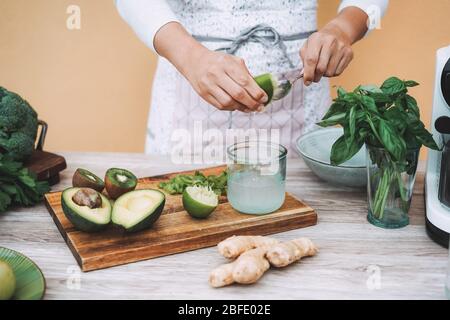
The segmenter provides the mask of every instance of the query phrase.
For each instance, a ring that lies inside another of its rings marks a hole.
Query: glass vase
[[[404,227],[409,224],[409,217],[408,213],[410,206],[416,174],[419,154],[419,149],[409,149],[406,156],[407,162],[405,163],[394,162],[389,153],[384,149],[367,145],[367,157],[366,157],[368,180],[368,221],[376,226],[389,229],[400,228]]]

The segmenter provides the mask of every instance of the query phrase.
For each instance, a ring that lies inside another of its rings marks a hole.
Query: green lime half
[[[265,92],[268,96],[268,102],[265,104],[267,105],[270,103],[273,97],[274,93],[277,83],[272,74],[268,73],[257,76],[254,79],[261,89],[265,91]]]
[[[210,188],[206,187],[198,186],[190,186],[185,189],[182,199],[183,205],[186,211],[193,217],[203,219],[201,218],[206,218],[217,208],[218,204],[218,198],[217,194],[213,192]]]

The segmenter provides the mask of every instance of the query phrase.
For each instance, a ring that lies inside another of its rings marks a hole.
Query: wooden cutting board
[[[181,195],[167,195],[165,208],[162,215],[152,228],[135,234],[126,234],[112,226],[102,232],[93,234],[77,231],[64,215],[61,206],[61,192],[56,192],[45,195],[46,205],[58,228],[80,266],[83,271],[90,271],[192,250],[213,246],[228,237],[234,235],[266,235],[314,225],[317,223],[317,216],[314,210],[304,203],[287,193],[285,203],[277,212],[267,215],[258,216],[241,214],[234,210],[227,201],[226,197],[221,197],[219,206],[216,210],[208,219],[200,220],[191,217],[183,209]],[[179,173],[174,173],[147,178],[139,179],[138,189],[151,188],[157,188],[159,182],[169,179]],[[223,171],[223,166],[201,170],[205,175],[218,174]],[[189,175],[195,171],[182,172]]]
[[[25,162],[25,166],[37,175],[37,179],[40,181],[48,181],[51,186],[59,182],[60,178],[59,173],[65,169],[66,169],[67,165],[65,160],[62,156],[47,152],[38,150],[35,150],[29,159]]]

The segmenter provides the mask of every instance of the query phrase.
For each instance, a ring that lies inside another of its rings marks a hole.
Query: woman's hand
[[[221,110],[227,110],[231,111],[238,110],[245,112],[260,111],[268,98],[265,92],[259,87],[250,74],[243,60],[234,56],[209,50],[198,42],[184,29],[182,25],[176,22],[171,22],[160,28],[155,36],[154,41],[155,48],[160,55],[168,59],[185,77],[200,96],[209,103]]]
[[[300,55],[304,65],[304,81],[305,85],[309,85],[313,82],[319,82],[323,76],[332,77],[340,75],[353,59],[353,52],[350,41],[346,35],[336,27],[325,28],[311,35],[300,50]]]
[[[225,110],[232,111],[237,110],[245,112],[261,111],[268,98],[265,92],[256,83],[246,67],[245,63],[242,59],[228,54],[211,51],[205,48],[199,48],[198,51],[192,53],[190,61],[184,69],[184,74],[195,90],[202,98],[220,110]]]
[[[368,15],[363,11],[356,7],[348,7],[340,12],[338,16],[327,24],[324,28],[310,36],[300,51],[300,55],[304,65],[304,81],[305,85],[309,85],[313,82],[319,82],[322,76],[331,77],[340,75],[346,68],[353,59],[353,52],[351,45],[363,37],[367,30],[367,23]]]

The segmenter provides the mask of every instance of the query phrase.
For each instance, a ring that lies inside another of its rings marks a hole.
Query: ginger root
[[[284,267],[288,265],[301,259],[302,257],[313,256],[318,252],[317,248],[310,239],[306,238],[301,238],[277,244],[272,246],[267,250],[266,257],[272,266],[279,267]]]
[[[226,258],[231,259],[235,259],[243,253],[249,250],[259,247],[263,246],[276,244],[280,242],[280,241],[272,238],[260,236],[233,236],[224,240],[218,244],[218,249],[220,254]]]
[[[211,272],[209,278],[209,282],[212,287],[223,287],[234,283],[247,284],[251,284],[257,282],[270,267],[270,265],[277,267],[283,267],[301,259],[303,257],[316,255],[318,249],[309,238],[301,238],[285,242],[281,242],[272,238],[257,236],[233,236],[218,244],[220,254],[226,257],[238,257],[235,261],[218,267]]]
[[[229,285],[233,283],[250,284],[259,280],[266,271],[270,268],[270,264],[264,257],[268,248],[264,247],[258,248],[251,249],[243,253],[233,262],[221,266],[215,269],[210,273],[209,282],[212,287],[221,287]]]

